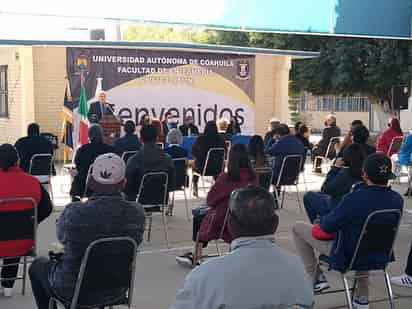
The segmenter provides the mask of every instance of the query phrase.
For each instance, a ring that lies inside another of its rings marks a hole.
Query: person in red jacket
[[[402,129],[400,127],[400,123],[398,119],[397,118],[393,118],[389,121],[388,126],[388,128],[384,130],[380,136],[378,138],[376,143],[377,151],[382,152],[389,155],[390,156],[398,152],[399,148],[398,150],[392,148],[389,154],[388,152],[393,139],[396,137],[402,137],[403,135]]]
[[[232,191],[239,188],[243,188],[250,184],[257,184],[258,180],[250,162],[246,146],[242,144],[234,144],[231,148],[229,155],[227,171],[223,173],[219,176],[209,192],[207,196],[207,201],[208,210],[205,215],[195,216],[193,220],[193,241],[199,240],[198,246],[195,250],[198,256],[202,256],[202,248],[206,246],[209,241],[219,239],[224,222],[228,206],[229,201]],[[193,253],[189,252],[181,256],[176,257],[176,261],[180,264],[186,266],[191,266],[196,262]],[[225,242],[229,243],[234,239],[226,225],[222,237]]]
[[[35,177],[25,173],[19,166],[19,159],[17,151],[11,144],[1,144],[0,149],[0,199],[29,197],[35,200],[38,208],[37,213],[37,219],[39,223],[49,216],[53,208],[49,195],[45,189],[41,186],[39,182]],[[3,265],[1,269],[0,280],[4,296],[11,296],[14,284],[14,280],[8,281],[2,281],[6,279],[16,278],[18,271],[18,265],[11,265],[19,263],[20,258],[11,258],[3,260]],[[23,239],[11,241],[0,237],[0,257],[9,256],[17,256],[23,254],[31,249],[33,243]],[[0,217],[5,209],[12,207],[17,210],[26,208],[28,206],[17,203],[5,203],[0,205]],[[7,227],[1,227],[8,229],[18,228],[15,221],[10,221]]]

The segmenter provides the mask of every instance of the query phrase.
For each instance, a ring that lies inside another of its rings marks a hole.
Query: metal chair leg
[[[51,178],[48,183],[50,195],[53,201],[54,197],[52,186],[51,180]]]
[[[201,179],[204,193],[205,193],[206,196],[207,194],[207,192],[205,183],[204,176],[201,176]]]
[[[349,284],[347,279],[345,275],[343,273],[342,276],[343,284],[344,286],[345,294],[348,306],[349,309],[353,309],[352,304],[352,299],[351,294],[349,288]]]
[[[279,205],[279,199],[280,199],[278,190],[276,186],[274,186],[274,190],[273,192],[275,193],[276,201],[278,205],[277,205],[280,209],[281,207]]]
[[[218,240],[215,240],[216,251],[217,251],[218,256],[221,256],[220,248],[219,247]]]
[[[389,276],[386,269],[382,272],[384,272],[385,281],[387,289],[389,300],[391,308],[391,309],[395,309],[394,298],[391,284]]]
[[[286,191],[286,189],[284,188],[281,193],[282,195],[281,207],[280,207],[282,210],[284,203]]]
[[[187,198],[186,191],[185,187],[183,187],[183,191],[185,202],[186,211],[187,219],[190,223],[191,220],[189,210],[188,202]]]
[[[168,236],[168,229],[166,217],[165,216],[163,212],[162,214],[162,222],[164,230],[165,237],[166,243],[168,249],[170,248]]]
[[[149,242],[151,241],[151,237],[152,223],[153,217],[151,213],[148,217],[149,219],[148,233],[147,240]]]
[[[299,191],[298,186],[298,184],[296,184],[296,188],[297,200],[299,208],[301,213],[303,212],[302,210],[302,206],[301,204]]]
[[[27,272],[27,259],[25,256],[23,259],[23,267],[22,284],[22,295],[25,295],[26,286]]]

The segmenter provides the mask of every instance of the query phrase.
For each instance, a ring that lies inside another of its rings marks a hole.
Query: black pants
[[[3,264],[1,269],[1,273],[0,278],[5,279],[13,278],[17,277],[19,265],[15,265],[9,266],[8,265],[12,264],[16,264],[20,262],[20,258],[13,258],[9,259],[5,259],[3,260]],[[12,288],[14,285],[15,281],[14,280],[12,281],[2,281],[1,285],[5,288]]]
[[[33,292],[38,309],[48,309],[49,303],[51,297],[55,297],[55,295],[48,279],[49,272],[53,262],[45,257],[36,258],[29,269],[29,274],[31,282]]]
[[[193,216],[193,224],[192,241],[196,243],[198,235],[202,222],[205,217],[207,213],[203,213],[205,214]],[[204,242],[203,245],[204,249],[206,246],[207,248],[208,242]]]

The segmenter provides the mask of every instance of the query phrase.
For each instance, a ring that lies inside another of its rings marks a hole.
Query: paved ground
[[[174,300],[176,289],[181,285],[188,270],[180,267],[176,264],[174,259],[175,255],[180,254],[191,248],[191,225],[186,218],[182,195],[178,194],[174,216],[169,219],[170,238],[172,249],[166,248],[159,218],[154,219],[154,231],[151,244],[146,242],[140,248],[141,252],[138,256],[135,291],[134,308],[153,309],[166,309]],[[39,227],[39,254],[45,255],[51,247],[51,243],[56,241],[54,223],[60,212],[68,201],[67,193],[62,193],[68,189],[68,178],[64,176],[57,176],[53,181],[55,196],[56,211]],[[287,200],[284,209],[280,211],[280,226],[276,235],[278,243],[284,248],[293,252],[295,251],[290,233],[290,227],[297,220],[306,220],[305,216],[300,212],[296,201]],[[412,238],[412,215],[405,214],[396,247],[397,261],[390,266],[390,273],[395,274],[402,272]],[[34,300],[28,283],[28,291],[25,296],[19,295],[20,281],[16,285],[15,297],[11,298],[0,297],[0,309],[24,309],[35,308]],[[384,281],[382,276],[378,276],[371,279],[371,308],[388,308],[389,304],[383,300],[386,296]],[[316,308],[345,308],[345,299],[343,294],[316,296]],[[394,287],[397,308],[412,309],[412,290],[401,289]],[[318,190],[323,178],[307,173],[308,189],[313,190]],[[335,273],[329,272],[328,277],[333,287],[341,288],[341,280]],[[195,207],[204,202],[204,196],[199,199],[189,201],[191,207]],[[406,185],[394,185],[400,192],[404,192]],[[406,207],[412,210],[412,200],[406,200]],[[227,250],[227,246],[222,245],[223,250]],[[300,189],[304,190],[305,186],[301,184]],[[253,260],[250,265],[253,267]]]

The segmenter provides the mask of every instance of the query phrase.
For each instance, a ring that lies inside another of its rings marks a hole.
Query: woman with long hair
[[[223,138],[219,135],[217,127],[215,121],[210,121],[206,123],[204,133],[197,138],[192,147],[192,152],[194,159],[194,171],[200,174],[204,167],[208,151],[212,148],[225,148],[225,142]],[[199,178],[197,175],[193,175],[192,181],[193,187],[193,195],[198,197],[198,182]]]
[[[208,207],[207,213],[193,217],[193,241],[198,243],[195,249],[196,254],[190,252],[176,258],[178,263],[187,266],[191,266],[196,263],[197,257],[201,257],[202,248],[206,246],[209,241],[219,239],[224,223],[230,197],[233,190],[245,187],[250,184],[257,184],[257,178],[250,162],[246,146],[242,144],[236,144],[231,147],[228,161],[227,172],[222,173],[217,179],[208,194],[206,202]],[[222,235],[222,239],[229,244],[232,240],[232,235],[225,225]]]
[[[304,205],[309,218],[312,223],[315,221],[318,216],[324,216],[334,207],[339,203],[343,196],[349,193],[353,185],[362,181],[362,169],[363,163],[367,156],[365,151],[361,144],[354,143],[346,147],[343,153],[342,158],[338,158],[327,175],[325,180],[321,188],[321,192],[307,192],[304,196]]]
[[[264,152],[264,142],[261,136],[257,135],[254,135],[249,141],[248,145],[248,149],[249,157],[253,166],[256,168],[264,167],[267,165],[268,161],[266,156]]]
[[[380,136],[378,138],[376,144],[377,151],[382,152],[389,155],[390,156],[398,152],[399,150],[399,146],[398,149],[389,149],[394,138],[398,137],[402,137],[403,135],[402,129],[401,129],[399,120],[396,118],[392,118],[388,123],[388,128],[384,130]]]

